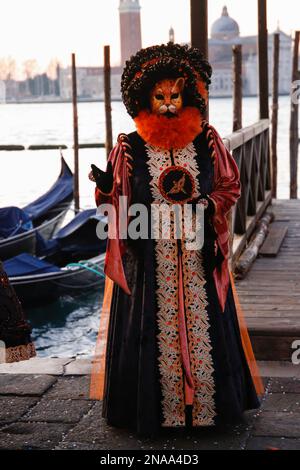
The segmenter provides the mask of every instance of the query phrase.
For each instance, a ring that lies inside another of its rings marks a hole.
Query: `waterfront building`
[[[103,67],[76,67],[77,77],[77,95],[80,100],[104,100],[104,72]],[[59,83],[61,100],[71,100],[72,96],[72,74],[71,67],[69,67],[60,69]],[[111,67],[111,92],[112,100],[120,100],[120,84],[122,69],[121,67]]]
[[[232,46],[241,44],[243,53],[243,94],[249,96],[258,95],[258,57],[257,36],[241,36],[239,24],[229,15],[228,8],[224,6],[220,17],[211,26],[209,42],[209,60],[213,68],[212,82],[210,92],[210,97],[232,97],[233,86],[232,79]],[[44,74],[23,81],[5,80],[6,101],[38,99],[71,100],[72,90],[71,67],[62,68],[58,67],[57,78],[53,81]],[[122,70],[126,60],[133,54],[142,47],[140,8],[139,0],[120,0],[119,6],[121,49],[121,66],[111,67],[111,94],[113,100],[121,99],[120,86]],[[104,100],[104,90],[103,67],[77,67],[77,83],[79,100]],[[279,94],[289,94],[291,85],[292,55],[292,37],[281,31],[278,26],[277,30],[280,35]],[[269,34],[269,68],[270,92],[272,87],[273,53],[273,34]],[[175,43],[175,35],[174,28],[170,27],[168,40]]]
[[[240,29],[238,24],[234,19],[230,17],[226,6],[224,6],[221,16],[212,24],[211,31],[211,37],[209,40],[209,59],[213,69],[212,84],[210,94],[212,96],[232,96],[232,46],[241,44],[243,57],[243,91],[244,95],[257,95],[258,91],[258,55],[257,36],[240,36]],[[276,32],[280,32],[280,56],[279,79],[279,94],[290,94],[292,62],[292,38],[278,28]],[[269,69],[270,91],[272,84],[273,56],[273,34],[270,34],[268,39],[269,61]]]
[[[5,103],[6,101],[6,85],[4,81],[5,80],[0,80],[0,104]]]

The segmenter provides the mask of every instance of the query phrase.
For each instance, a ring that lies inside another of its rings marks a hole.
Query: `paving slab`
[[[12,423],[18,420],[27,412],[38,402],[38,398],[28,397],[0,397],[0,428],[5,424]]]
[[[90,359],[78,359],[74,361],[73,361],[66,365],[64,375],[68,376],[69,375],[75,376],[76,375],[89,375],[91,372],[92,365]]]
[[[281,412],[263,411],[256,420],[252,432],[252,436],[277,437],[296,438],[300,438],[300,421],[298,413],[288,412]]]
[[[95,443],[91,443],[83,442],[85,443],[77,442],[61,442],[54,450],[76,450],[80,451],[85,450],[90,450],[95,451],[99,450],[99,446]]]
[[[63,377],[59,377],[55,384],[47,394],[47,398],[70,399],[89,399],[90,376],[65,376]]]
[[[0,364],[0,374],[39,374],[58,375],[62,375],[64,372],[64,366],[74,360],[74,358],[45,358],[35,357],[23,362]]]
[[[48,390],[56,381],[57,377],[49,375],[39,375],[35,374],[31,375],[21,374],[22,375],[8,374],[0,374],[0,395],[31,396],[40,396]]]
[[[148,451],[155,450],[213,450],[243,450],[245,446],[246,436],[242,439],[235,436],[232,437],[223,435],[207,436],[200,437],[186,434],[186,436],[174,437],[171,435],[165,438],[147,441],[144,439],[139,439],[134,437],[130,440],[118,439],[117,436],[101,441],[97,440],[92,442],[78,442],[64,441],[58,445],[57,450],[136,450],[144,450]]]
[[[268,393],[263,403],[262,407],[264,411],[283,412],[289,412],[300,413],[300,394],[292,393]],[[300,421],[300,414],[298,418]]]
[[[72,400],[46,399],[44,398],[24,416],[22,417],[21,421],[40,422],[45,422],[49,423],[53,422],[62,423],[78,423],[82,417],[89,412],[93,404],[94,403],[86,400]]]
[[[10,425],[0,431],[0,449],[12,450],[51,449],[55,448],[69,430],[71,425],[59,423],[17,423]]]
[[[160,433],[153,438],[143,437],[127,430],[115,428],[107,425],[101,414],[102,409],[101,402],[97,402],[89,413],[84,417],[80,423],[70,430],[63,442],[59,444],[59,448],[66,449],[71,449],[75,447],[82,449],[88,449],[92,446],[100,450],[133,450],[137,449],[146,450],[170,450],[177,449],[181,450],[236,449],[241,449],[245,447],[250,431],[248,423],[221,431],[216,428],[201,428],[190,430],[182,429],[162,429]]]
[[[121,450],[135,449],[148,450],[175,450],[272,449],[298,449],[300,440],[300,380],[294,377],[263,376],[263,380],[266,387],[266,393],[263,399],[261,409],[245,413],[245,422],[239,426],[223,428],[215,427],[211,428],[177,429],[164,428],[154,437],[143,437],[127,429],[120,429],[107,425],[102,416],[102,402],[89,400],[90,376],[83,373],[90,364],[89,359],[70,362],[62,367],[64,375],[0,373],[0,449],[4,449]],[[46,360],[45,365],[50,364]]]
[[[246,446],[246,450],[300,450],[300,439],[283,438],[269,437],[254,437],[250,438]]]
[[[271,393],[293,393],[300,394],[300,380],[292,377],[290,378],[272,379],[271,385],[269,389]]]

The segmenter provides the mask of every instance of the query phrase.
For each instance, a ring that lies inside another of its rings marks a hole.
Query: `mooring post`
[[[279,88],[278,90],[279,82],[279,65],[280,43],[280,33],[274,33],[273,52],[273,75],[272,98],[272,130],[271,145],[272,167],[272,197],[275,198],[277,197],[277,145],[278,123],[278,96]]]
[[[204,58],[208,60],[208,4],[207,0],[191,0],[190,3],[191,37],[191,45],[198,48],[203,53]],[[207,104],[207,110],[206,119],[208,119],[209,111],[209,104]]]
[[[75,53],[72,53],[72,92],[73,114],[73,137],[74,159],[74,194],[75,212],[79,212],[80,207],[79,184],[79,168],[78,145],[78,121],[77,98],[77,87],[76,66],[76,62]]]
[[[243,86],[242,81],[242,45],[234,45],[233,48],[233,132],[234,132],[242,128],[242,90]]]
[[[233,53],[233,132],[237,131],[242,128],[242,86],[243,88],[242,79],[242,45],[234,45],[232,49]],[[232,258],[233,252],[234,229],[234,225],[233,208],[229,212],[227,217],[230,235],[229,245],[230,247],[230,258]]]
[[[269,94],[268,59],[268,40],[267,17],[267,0],[258,0],[258,51],[259,73],[259,89],[260,111],[260,119],[269,119]]]
[[[290,129],[290,199],[297,199],[298,188],[297,184],[298,168],[298,159],[299,137],[299,132],[298,128],[299,124],[299,101],[298,94],[294,92],[298,88],[299,72],[299,49],[300,31],[296,31],[294,41],[293,61],[292,76],[292,83],[291,106]]]
[[[198,48],[202,53],[205,59],[208,59],[208,4],[207,0],[191,0],[190,4],[191,22],[191,45]]]
[[[112,149],[113,144],[112,131],[112,118],[111,111],[112,113],[111,102],[111,79],[110,56],[110,45],[106,45],[104,48],[104,86],[105,108],[106,130],[106,153],[108,157]]]

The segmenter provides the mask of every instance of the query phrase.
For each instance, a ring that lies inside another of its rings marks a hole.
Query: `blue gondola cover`
[[[46,193],[36,200],[23,208],[30,216],[33,221],[43,215],[58,204],[66,199],[72,195],[73,191],[73,175],[65,163],[64,165],[62,174],[49,190]]]
[[[69,236],[75,232],[87,222],[90,218],[95,217],[96,217],[96,209],[88,209],[83,211],[78,214],[64,227],[60,229],[57,233],[54,238],[58,240],[61,239],[65,238]]]
[[[33,228],[33,224],[32,223],[29,215],[26,211],[14,206],[9,206],[11,207],[0,208],[0,239],[5,239],[16,235],[24,232]]]
[[[4,269],[9,277],[23,276],[27,275],[47,273],[55,272],[59,272],[60,268],[52,264],[42,260],[34,256],[29,254],[24,253],[8,260],[3,263]]]

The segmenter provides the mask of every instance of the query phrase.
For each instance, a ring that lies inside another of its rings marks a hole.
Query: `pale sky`
[[[37,59],[43,68],[48,64],[51,58],[58,57],[64,65],[68,64],[71,52],[75,52],[77,56],[77,64],[82,65],[100,65],[102,61],[102,48],[104,44],[111,44],[112,64],[118,64],[120,55],[119,17],[118,10],[119,0],[0,0],[1,9],[0,32],[0,57],[14,56],[20,64],[27,59]],[[190,21],[189,0],[141,0],[142,35],[143,47],[158,43],[167,42],[169,29],[172,24],[175,31],[175,42],[189,41],[190,35]],[[226,3],[230,15],[239,23],[241,35],[256,34],[257,28],[257,0],[209,0],[209,25],[221,15],[222,8]],[[300,0],[268,0],[269,17],[268,22],[269,32],[275,30],[279,21],[281,29],[288,33],[300,27]]]

